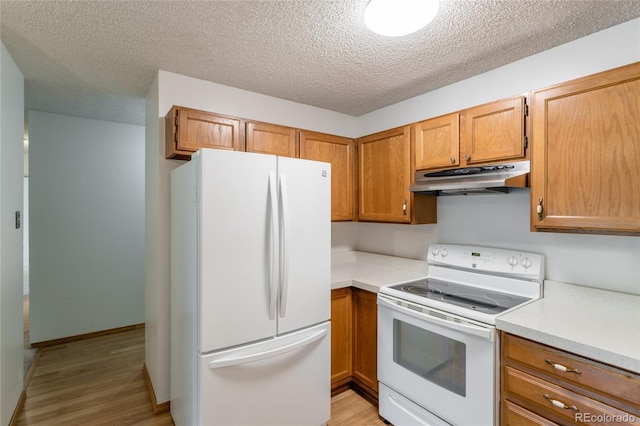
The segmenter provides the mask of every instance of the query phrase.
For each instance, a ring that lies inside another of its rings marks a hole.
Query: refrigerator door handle
[[[279,234],[278,224],[277,187],[277,180],[275,172],[269,172],[268,182],[269,184],[269,205],[271,220],[270,232],[269,265],[269,319],[274,320],[276,316],[278,285],[279,262],[277,257],[279,248],[278,242]]]
[[[255,353],[234,357],[229,357],[218,360],[209,361],[209,369],[214,369],[221,368],[254,362],[283,354],[303,347],[327,335],[328,329],[324,328],[311,335],[289,344],[279,347]]]
[[[280,208],[281,221],[280,225],[281,229],[280,240],[280,278],[281,282],[280,291],[279,314],[281,318],[286,316],[286,310],[288,290],[288,281],[289,275],[288,271],[289,255],[289,207],[286,175],[282,173],[279,178],[281,210]]]

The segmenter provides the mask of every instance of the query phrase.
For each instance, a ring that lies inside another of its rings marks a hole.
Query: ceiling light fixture
[[[367,27],[372,31],[378,34],[391,37],[396,37],[410,34],[422,28],[434,19],[439,9],[439,0],[371,0],[364,11],[364,21]]]

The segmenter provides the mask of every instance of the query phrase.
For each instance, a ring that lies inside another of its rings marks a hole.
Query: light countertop
[[[615,292],[552,281],[545,281],[543,298],[497,318],[496,325],[498,329],[535,341],[621,368],[640,373],[640,296]]]
[[[422,261],[357,251],[332,252],[332,289],[352,286],[377,293],[380,287],[384,285],[416,280],[427,276],[427,261]]]
[[[544,284],[544,298],[498,317],[495,324],[498,329],[541,343],[640,374],[640,296],[609,291],[547,280]],[[332,252],[332,289],[350,286],[377,293],[381,286],[421,279],[427,277],[427,262],[423,261],[357,251]]]

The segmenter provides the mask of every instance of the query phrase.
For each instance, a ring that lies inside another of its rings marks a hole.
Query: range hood
[[[410,185],[410,192],[427,193],[437,195],[466,195],[490,193],[507,193],[511,187],[528,187],[528,175],[530,171],[530,161],[521,161],[519,162],[452,169],[429,173],[421,172],[415,172],[414,183]]]

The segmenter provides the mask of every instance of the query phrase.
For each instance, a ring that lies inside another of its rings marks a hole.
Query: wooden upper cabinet
[[[459,150],[460,145],[459,130],[459,113],[454,113],[448,115],[423,121],[412,125],[415,151],[415,166],[416,170],[446,168],[452,168],[460,165]]]
[[[630,65],[582,78],[534,92],[532,104],[532,149],[531,230],[571,231],[575,232],[640,233],[640,61]]]
[[[298,144],[297,129],[273,124],[254,122],[246,122],[246,151],[290,157],[298,157]]]
[[[367,136],[359,139],[359,219],[372,221],[410,223],[411,219],[411,195],[409,191],[412,169],[410,163],[410,125],[397,128]]]
[[[355,190],[355,141],[348,138],[302,130],[300,130],[300,158],[331,163],[331,221],[350,221],[355,219],[355,200],[354,196]]]
[[[460,142],[463,165],[471,165],[476,163],[517,160],[525,158],[525,127],[526,101],[524,96],[506,99],[485,104],[462,111],[460,120]]]
[[[458,112],[412,124],[415,155],[415,170],[432,170],[472,166],[477,163],[491,163],[523,160],[526,156],[526,97],[519,96],[485,104]]]
[[[243,150],[244,135],[240,119],[193,109],[177,106],[173,106],[165,117],[165,158],[189,160],[194,152],[201,148],[212,148],[234,150]]]

